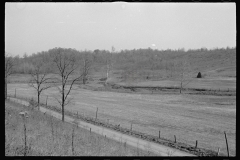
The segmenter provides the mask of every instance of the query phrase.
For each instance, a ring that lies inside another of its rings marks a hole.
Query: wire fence
[[[159,135],[155,136],[140,132],[136,130],[136,127],[132,127],[136,124],[130,124],[131,127],[127,128],[121,126],[121,124],[113,124],[111,120],[110,119],[104,120],[106,119],[99,119],[98,116],[98,107],[96,111],[95,117],[91,117],[87,115],[81,114],[76,111],[73,111],[65,110],[65,115],[67,115],[75,118],[95,125],[100,126],[107,128],[129,135],[142,139],[160,144],[178,149],[182,151],[189,152],[195,155],[202,156],[215,156],[219,155],[219,148],[218,151],[214,151],[203,148],[199,148],[198,145],[198,140],[196,140],[196,142],[195,146],[184,143],[179,141],[176,135],[174,135],[173,139],[169,139],[165,138],[161,135],[161,131],[159,129]],[[32,98],[27,98],[23,96],[19,96],[15,93],[14,95],[10,95],[7,97],[11,97],[25,100],[29,102],[30,106],[36,106],[37,102]],[[44,103],[40,103],[40,107],[45,107],[51,110],[61,113],[61,108],[54,106],[48,105],[47,101]]]

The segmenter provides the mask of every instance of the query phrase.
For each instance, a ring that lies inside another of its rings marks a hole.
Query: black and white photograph
[[[22,157],[26,156],[55,157],[106,157],[110,159],[114,157],[170,157],[236,157],[236,41],[237,37],[236,20],[236,3],[230,2],[193,3],[175,2],[131,2],[117,1],[115,2],[5,2],[4,37],[5,53],[5,157]]]

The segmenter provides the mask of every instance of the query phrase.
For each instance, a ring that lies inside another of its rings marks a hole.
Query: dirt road
[[[152,152],[153,152],[161,156],[195,156],[195,155],[178,150],[174,148],[172,148],[162,145],[151,142],[133,137],[102,127],[98,126],[78,120],[75,119],[69,116],[65,115],[65,121],[69,123],[77,124],[78,126],[86,129],[92,132],[105,136],[108,138],[113,139],[122,143],[125,143],[134,147],[138,147],[140,149],[146,150]],[[40,111],[53,116],[59,119],[63,118],[62,117],[60,113],[47,109],[43,107],[40,107]],[[29,106],[29,102],[21,100],[14,98],[9,98],[10,100],[21,104],[27,106]]]

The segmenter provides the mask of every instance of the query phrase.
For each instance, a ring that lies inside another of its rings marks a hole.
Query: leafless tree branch
[[[85,84],[87,80],[87,76],[89,75],[89,71],[91,66],[91,62],[86,58],[84,58],[83,61],[83,65],[81,69],[82,78],[83,84]]]
[[[14,62],[12,58],[12,57],[5,53],[5,99],[7,99],[7,88],[8,78],[12,73],[13,68],[14,64]]]
[[[35,88],[37,92],[38,104],[38,108],[39,110],[40,96],[42,91],[47,89],[53,86],[48,85],[43,87],[43,86],[47,81],[51,79],[50,77],[47,77],[47,75],[46,71],[44,71],[43,65],[41,61],[41,59],[37,61],[36,60],[36,64],[34,64],[34,68],[32,72],[30,73],[31,77],[31,79],[29,83],[29,86],[34,88],[34,90]],[[36,87],[33,85],[36,84]]]
[[[61,102],[60,104],[62,108],[62,121],[64,121],[64,108],[70,101],[70,99],[67,99],[72,89],[73,85],[77,80],[81,78],[82,75],[78,76],[72,80],[69,80],[71,75],[74,75],[74,73],[77,69],[79,67],[76,62],[74,55],[70,54],[67,55],[67,54],[60,49],[58,49],[58,50],[54,55],[54,62],[57,66],[59,72],[58,73],[58,74],[61,78],[60,82],[61,84],[61,89],[58,85],[57,88],[61,94]],[[69,81],[70,81],[70,85],[69,89],[66,88],[68,80]]]

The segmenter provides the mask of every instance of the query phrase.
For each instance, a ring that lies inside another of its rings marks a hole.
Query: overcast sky
[[[70,48],[74,48],[78,50],[88,50],[101,49],[110,50],[113,45],[117,51],[123,49],[153,48],[160,49],[177,49],[179,48],[192,49],[204,47],[209,48],[236,47],[236,5],[233,3],[142,3],[134,3],[116,2],[114,3],[5,3],[5,51],[13,55],[22,55],[25,53],[30,54],[48,50],[57,47]]]

